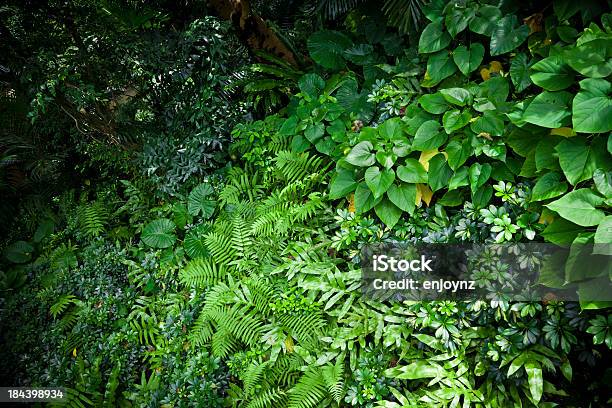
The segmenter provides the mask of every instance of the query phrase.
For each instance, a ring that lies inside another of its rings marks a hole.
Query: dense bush
[[[109,162],[108,174],[67,186],[25,227],[13,230],[0,271],[0,378],[11,385],[66,386],[70,406],[418,407],[603,406],[610,403],[612,324],[606,302],[594,301],[611,286],[608,270],[570,263],[541,278],[540,284],[577,289],[580,302],[495,297],[495,283],[502,283],[528,294],[492,249],[479,258],[478,285],[490,286],[490,299],[430,302],[375,300],[362,293],[361,249],[375,243],[610,243],[611,156],[610,67],[612,40],[610,4],[587,1],[579,7],[567,1],[554,1],[551,7],[470,1],[403,2],[417,8],[405,14],[413,27],[425,18],[419,38],[403,37],[386,26],[384,16],[364,2],[319,2],[325,16],[345,21],[313,33],[304,41],[312,66],[296,66],[269,54],[247,70],[268,76],[245,88],[242,101],[226,93],[231,71],[245,60],[228,26],[211,17],[193,19],[176,33],[166,25],[168,17],[156,12],[123,33],[127,61],[138,61],[117,74],[130,74],[145,94],[120,107],[121,128],[143,147],[127,162],[120,162],[105,142],[82,142],[91,155],[81,166]],[[32,112],[43,122],[55,106],[50,89],[44,86]],[[77,96],[86,100],[113,80],[104,76]],[[392,25],[403,25],[384,3]]]

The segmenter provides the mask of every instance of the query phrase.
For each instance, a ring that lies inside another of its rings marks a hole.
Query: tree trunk
[[[252,50],[262,50],[281,58],[294,66],[298,66],[293,53],[280,39],[261,17],[251,12],[250,6],[248,0],[210,0],[209,4],[221,18],[231,21],[238,31],[241,38]]]

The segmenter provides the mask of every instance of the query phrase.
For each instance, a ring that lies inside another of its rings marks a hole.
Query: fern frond
[[[213,328],[209,319],[208,315],[205,313],[201,313],[197,320],[195,322],[191,330],[190,334],[190,338],[193,344],[198,347],[203,345],[208,342],[211,338],[213,334]]]
[[[335,365],[329,364],[321,368],[323,379],[333,399],[339,404],[344,396],[345,392],[344,381],[344,363],[342,358],[337,358]]]
[[[213,285],[226,278],[226,275],[229,273],[223,265],[218,265],[209,258],[197,258],[189,262],[184,269],[179,272],[179,281],[185,285],[198,288],[204,288]]]
[[[288,408],[313,408],[318,406],[326,397],[328,392],[321,372],[318,368],[309,368],[303,375],[295,386],[288,391],[289,399]]]
[[[274,388],[268,389],[262,392],[250,401],[246,407],[249,408],[259,408],[280,407],[285,406],[287,397],[285,392],[279,386]]]
[[[232,244],[232,240],[225,235],[218,232],[211,232],[205,236],[205,243],[210,252],[215,263],[219,265],[228,265],[235,257],[236,252]]]
[[[99,202],[95,202],[90,204],[83,204],[78,208],[77,213],[80,230],[86,235],[90,237],[94,237],[98,236],[104,232],[106,224],[108,223],[109,215],[105,208]]]
[[[63,313],[70,305],[75,303],[77,298],[73,295],[66,294],[68,295],[61,295],[54,304],[50,308],[50,312],[55,319],[59,315]]]
[[[226,358],[231,352],[237,348],[237,344],[232,335],[223,329],[219,329],[213,334],[211,344],[214,357]]]
[[[238,339],[249,346],[253,346],[260,341],[263,333],[264,325],[262,321],[256,315],[256,311],[246,306],[240,305],[236,305],[228,310],[224,308],[209,311],[208,314],[215,322],[217,326],[223,328],[226,332],[230,333]]]
[[[290,151],[279,151],[275,160],[277,168],[287,182],[292,183],[303,179],[310,174],[314,173],[322,167],[323,162],[322,158],[315,156],[310,156],[307,152],[301,153],[297,153]]]
[[[312,313],[295,315],[281,314],[277,315],[278,321],[283,324],[284,327],[288,329],[291,336],[301,342],[307,343],[312,341],[317,338],[321,330],[325,325],[325,321],[317,311],[316,313]]]

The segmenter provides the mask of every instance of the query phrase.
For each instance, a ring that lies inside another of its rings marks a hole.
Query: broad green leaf
[[[559,164],[570,184],[575,185],[581,181],[591,178],[595,169],[596,164],[592,156],[590,147],[586,145],[585,138],[579,137],[566,139],[559,143],[555,148],[559,156]]]
[[[401,180],[408,183],[427,183],[428,176],[426,171],[420,162],[415,159],[409,158],[405,160],[405,164],[398,166],[397,171],[397,177]]]
[[[207,183],[202,183],[194,188],[189,195],[188,200],[188,210],[190,215],[195,216],[201,213],[203,218],[210,218],[214,213],[216,202],[212,197],[214,192],[213,188]]]
[[[449,45],[451,38],[448,33],[444,31],[441,22],[432,22],[426,26],[421,35],[419,40],[418,49],[420,53],[430,53],[440,51]]]
[[[470,128],[474,133],[478,134],[485,133],[491,136],[501,136],[504,131],[504,123],[500,116],[496,112],[492,111],[486,111],[482,116],[478,117],[471,123]]]
[[[453,60],[461,72],[466,76],[467,76],[478,68],[482,62],[485,50],[483,45],[477,42],[473,42],[469,49],[463,45],[456,48],[453,52]]]
[[[155,220],[146,225],[142,231],[141,238],[145,244],[154,248],[167,248],[172,246],[177,239],[174,233],[175,225],[171,220],[163,218]]]
[[[487,163],[483,164],[478,163],[474,163],[470,167],[468,172],[471,190],[473,192],[477,191],[477,189],[485,184],[491,175],[492,169],[491,165]]]
[[[431,188],[433,192],[435,192],[443,188],[448,186],[448,183],[453,173],[452,171],[446,162],[444,155],[438,154],[431,159],[429,163],[428,178],[428,183]]]
[[[591,226],[598,225],[605,217],[604,211],[595,208],[603,203],[604,199],[600,196],[595,194],[589,189],[583,188],[571,192],[565,195],[561,198],[546,205],[550,209],[557,212],[560,216],[572,222],[581,226]]]
[[[610,40],[595,40],[567,50],[563,54],[564,61],[574,69],[584,76],[592,78],[604,78],[612,74],[612,45]]]
[[[376,166],[372,166],[367,169],[365,173],[365,181],[368,186],[373,193],[375,198],[381,197],[388,189],[392,184],[395,179],[395,172],[391,169],[383,169],[382,171]]]
[[[572,243],[579,233],[583,232],[584,228],[574,223],[568,221],[562,218],[558,218],[545,228],[542,234],[546,241],[559,245],[568,245]]]
[[[502,102],[505,102],[509,94],[510,87],[507,79],[503,77],[493,77],[479,84],[479,96],[486,97],[486,99],[494,104],[494,107],[500,105],[503,107]],[[493,110],[491,109],[484,109],[487,110]]]
[[[451,140],[446,147],[446,152],[448,155],[448,163],[452,170],[456,170],[462,165],[463,165],[470,156],[472,152],[472,148],[470,143],[468,139],[461,142],[457,140]]]
[[[427,69],[422,86],[427,87],[431,87],[436,85],[453,74],[457,71],[457,67],[447,50],[443,50],[429,56],[427,64]]]
[[[359,86],[357,82],[354,78],[350,77],[342,82],[335,94],[339,105],[348,113],[356,114],[354,115],[364,122],[369,121],[373,115],[375,107],[373,103],[368,101],[368,91],[366,90],[359,91]]]
[[[539,172],[545,169],[554,170],[560,170],[558,155],[555,148],[560,142],[562,138],[558,136],[551,135],[541,139],[536,147],[535,156],[536,167]]]
[[[402,210],[394,204],[387,198],[385,198],[375,206],[375,212],[384,224],[389,228],[393,228],[400,218],[402,213]]]
[[[25,263],[30,261],[32,254],[34,250],[33,246],[27,242],[23,241],[17,241],[7,247],[4,251],[4,255],[9,262],[18,263]]]
[[[314,32],[308,39],[307,45],[310,55],[315,62],[324,67],[333,70],[339,70],[345,66],[345,61],[343,57],[344,51],[352,45],[351,40],[344,34],[338,31],[326,30]]]
[[[467,104],[471,104],[472,100],[472,95],[467,89],[461,88],[450,88],[446,89],[442,89],[439,91],[447,102],[456,105],[463,107]]]
[[[345,50],[343,56],[348,60],[358,65],[371,64],[374,60],[373,50],[375,50],[371,44],[359,44],[348,48]]]
[[[435,149],[441,146],[447,140],[447,135],[443,132],[439,123],[433,119],[422,124],[417,131],[413,143],[413,149],[422,151]]]
[[[309,73],[304,75],[300,78],[298,82],[298,86],[301,92],[306,95],[313,99],[317,98],[325,87],[325,81],[318,75],[313,73]]]
[[[531,73],[530,77],[533,83],[549,91],[557,91],[562,90],[574,84],[575,82],[574,72],[563,60],[559,55],[554,55],[539,61],[531,67]]]
[[[403,183],[398,186],[394,184],[390,186],[387,192],[387,196],[390,201],[396,206],[402,210],[412,215],[414,212],[416,196],[416,184],[409,184]]]
[[[451,191],[463,186],[469,186],[468,172],[468,168],[464,166],[456,171],[450,179],[448,185],[448,190]]]
[[[376,200],[365,182],[361,182],[357,187],[354,194],[354,199],[355,209],[358,214],[365,213],[371,209],[381,201],[382,197]]]
[[[349,163],[361,167],[372,166],[375,162],[375,155],[372,151],[374,147],[370,141],[362,141],[353,147],[345,159]]]
[[[395,140],[404,137],[404,132],[402,128],[402,124],[400,118],[392,118],[387,120],[381,124],[377,127],[378,133],[384,138],[390,140]]]
[[[594,238],[595,244],[612,244],[612,216],[608,214],[597,228]]]
[[[530,391],[533,399],[537,403],[541,400],[543,391],[543,384],[542,369],[540,364],[537,361],[531,360],[525,363],[524,367],[527,373],[529,386]]]
[[[379,164],[388,169],[390,169],[394,164],[397,159],[397,155],[395,153],[391,152],[380,151],[376,153],[376,159]]]
[[[518,19],[516,15],[512,14],[506,16],[498,21],[491,35],[490,50],[491,56],[494,56],[504,54],[513,50],[522,44],[527,38],[529,34],[529,28],[524,24],[517,27]]]
[[[45,219],[41,221],[36,230],[33,239],[33,241],[37,243],[42,241],[45,238],[53,233],[55,226],[55,222],[51,219]]]
[[[341,198],[347,196],[351,192],[357,187],[357,183],[354,178],[354,175],[352,171],[346,169],[338,168],[337,171],[332,178],[330,185],[330,199],[336,199]]]
[[[612,172],[608,171],[604,171],[601,169],[596,169],[593,174],[593,180],[598,191],[606,198],[612,198]]]
[[[530,78],[529,71],[529,61],[527,55],[521,52],[519,53],[512,59],[510,67],[510,74],[512,82],[517,91],[517,92],[521,92],[527,88],[532,83]]]
[[[309,124],[305,130],[304,135],[309,142],[315,144],[322,138],[325,132],[324,124],[320,122],[319,123]]]
[[[432,364],[424,360],[419,360],[406,366],[395,367],[387,369],[384,374],[388,377],[398,379],[412,380],[426,378],[440,377],[444,375],[444,371],[441,367],[432,365]]]
[[[206,224],[201,224],[196,227],[189,230],[185,237],[184,244],[185,251],[187,255],[191,258],[207,257],[210,254],[205,244],[205,235],[213,228]]]
[[[419,98],[419,102],[425,111],[434,114],[439,114],[443,113],[448,110],[450,106],[444,97],[438,92],[432,94],[427,94],[423,95]]]
[[[468,110],[461,112],[455,109],[456,110],[447,111],[443,116],[443,126],[447,134],[450,134],[457,130],[461,129],[469,123],[472,117]]]
[[[571,113],[569,106],[572,96],[570,93],[564,91],[552,92],[545,91],[535,97],[526,109],[523,115],[523,120],[529,123],[548,128],[557,128],[569,125]]]
[[[612,97],[610,96],[612,92],[612,84],[608,81],[604,79],[585,79],[580,81],[581,91],[577,93],[574,99],[572,108],[573,112],[572,121],[573,127],[576,132],[591,133],[600,133],[612,131]]]
[[[470,30],[476,33],[488,36],[490,37],[493,33],[502,14],[500,9],[498,7],[487,5],[483,5],[485,6],[481,6],[477,9],[475,17],[470,21],[469,26]]]
[[[330,155],[333,151],[336,144],[332,139],[331,137],[327,136],[325,136],[325,137],[319,140],[315,145],[315,147],[317,151],[326,155]]]
[[[474,12],[473,8],[469,7],[452,7],[446,14],[445,25],[452,38],[455,38],[457,34],[463,31],[467,28],[469,22],[474,16]]]
[[[561,179],[561,174],[554,172],[550,172],[539,178],[532,191],[531,201],[536,202],[541,201],[560,196],[566,192],[568,187],[567,183]]]

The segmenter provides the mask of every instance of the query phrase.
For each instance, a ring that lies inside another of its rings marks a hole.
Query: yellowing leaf
[[[480,70],[480,74],[483,80],[485,81],[489,79],[490,79],[490,72],[487,68],[483,68]]]
[[[294,343],[292,338],[289,334],[285,339],[284,343],[287,351],[291,353],[294,351]]]
[[[502,64],[498,61],[491,61],[489,68],[489,72],[493,73],[497,73],[503,70],[503,68]]]
[[[348,211],[354,213],[355,211],[355,206],[354,193],[351,193],[348,198],[349,205],[348,207]]]
[[[577,134],[572,128],[566,127],[561,127],[559,128],[551,129],[550,134],[553,135],[557,135],[568,138],[571,137],[576,136]]]
[[[428,207],[430,203],[433,195],[433,193],[431,190],[427,185],[418,183],[416,185],[416,197],[415,202],[418,207],[421,203],[421,200],[425,202]]]
[[[77,355],[77,350],[78,349],[74,348],[72,354],[75,358]]]
[[[535,13],[524,19],[523,22],[529,27],[530,33],[531,34],[537,32],[541,32],[542,30],[543,13]]]
[[[440,153],[437,148],[432,150],[428,150],[422,151],[418,161],[423,167],[427,172],[429,169],[429,161],[435,156]],[[446,152],[442,152],[443,155],[447,158],[448,158],[448,154]]]
[[[544,224],[548,225],[552,223],[554,220],[554,213],[553,213],[550,211],[543,211],[538,221],[539,224]]]

